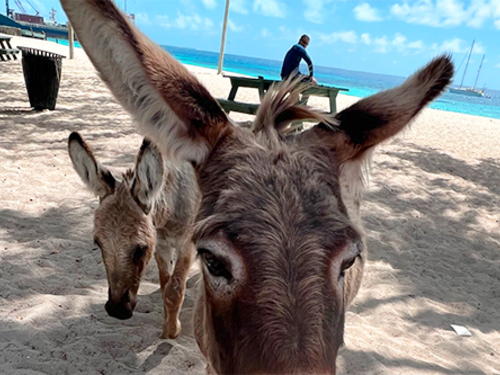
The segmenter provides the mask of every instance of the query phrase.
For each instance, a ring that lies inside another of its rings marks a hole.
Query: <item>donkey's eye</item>
[[[343,278],[345,275],[345,271],[352,267],[354,264],[357,258],[358,257],[355,257],[346,261],[342,264],[342,268],[340,276],[340,278]]]
[[[343,263],[342,268],[344,271],[350,268],[354,265],[355,262],[357,257],[355,257]]]
[[[229,280],[233,279],[231,273],[227,270],[226,265],[209,251],[202,248],[197,250],[199,255],[205,264],[208,270],[213,276],[218,277],[223,277]]]
[[[102,247],[100,241],[96,238],[94,238],[94,244],[97,248],[102,249]]]
[[[146,253],[147,249],[147,246],[143,245],[137,245],[134,249],[132,253],[132,258],[134,263],[139,263]]]

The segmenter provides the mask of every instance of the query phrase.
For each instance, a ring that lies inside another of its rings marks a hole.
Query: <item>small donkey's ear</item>
[[[329,128],[322,124],[313,129],[320,139],[324,139],[337,154],[337,159],[341,164],[353,160],[357,160],[363,157],[369,149],[399,132],[428,104],[442,93],[450,83],[454,73],[454,68],[449,55],[443,55],[436,58],[412,75],[401,85],[363,99],[334,116],[338,122],[338,127]]]
[[[124,16],[111,0],[61,0],[62,5],[75,31],[82,46],[104,81],[118,100],[136,119],[142,134],[154,140],[166,157],[191,161],[198,165],[206,159],[215,145],[233,129],[225,113],[218,103],[201,83],[163,49],[146,37],[130,22]]]
[[[113,193],[115,186],[115,179],[109,171],[99,163],[96,160],[91,149],[77,132],[73,132],[69,137],[68,142],[68,151],[75,170],[88,188],[101,198]]]
[[[148,140],[144,139],[138,154],[134,174],[134,179],[131,190],[131,193],[133,197],[146,214],[150,211],[153,201],[163,187],[165,176],[165,170],[162,156],[158,149]]]

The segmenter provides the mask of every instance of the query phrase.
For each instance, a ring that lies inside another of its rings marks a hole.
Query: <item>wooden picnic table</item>
[[[261,100],[272,84],[280,82],[276,80],[266,79],[262,77],[257,78],[240,76],[224,75],[225,78],[229,78],[231,82],[231,89],[227,99],[217,99],[226,112],[235,111],[248,114],[255,114],[260,104],[239,102],[235,100],[237,92],[240,87],[258,89],[260,98]],[[302,92],[303,97],[302,104],[307,104],[308,96],[329,97],[330,109],[329,113],[333,114],[337,113],[336,100],[339,91],[349,91],[348,89],[322,85],[316,85],[307,89]]]
[[[10,43],[11,37],[6,35],[0,35],[0,61],[17,60],[17,56],[16,55],[20,51],[16,48],[12,48],[11,44]]]

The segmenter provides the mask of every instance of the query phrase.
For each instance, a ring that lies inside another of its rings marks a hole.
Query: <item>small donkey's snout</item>
[[[107,301],[105,305],[105,309],[110,316],[121,320],[125,320],[130,318],[134,315],[130,307],[119,304],[114,304],[110,301]]]
[[[122,297],[118,302],[112,301],[111,297],[106,303],[105,308],[106,312],[112,317],[122,320],[130,319],[133,315],[133,308],[135,307],[135,303],[131,303],[129,292],[128,289]]]

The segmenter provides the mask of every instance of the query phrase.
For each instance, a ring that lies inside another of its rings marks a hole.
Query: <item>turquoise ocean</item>
[[[365,97],[397,85],[404,81],[405,77],[401,77],[371,73],[339,69],[315,65],[315,76],[319,83],[349,89],[349,91],[342,94],[360,97]],[[492,98],[470,97],[446,92],[429,106],[432,108],[460,113],[500,119],[500,91],[487,89],[484,91]],[[281,61],[242,56],[229,54],[225,54],[223,69],[226,72],[238,73],[256,77],[261,76],[268,79],[280,79],[279,75],[281,66]],[[217,69],[219,55],[218,53],[171,46],[161,46],[178,60],[185,64]],[[57,43],[68,44],[68,40],[58,40]],[[307,71],[305,64],[301,71]]]

